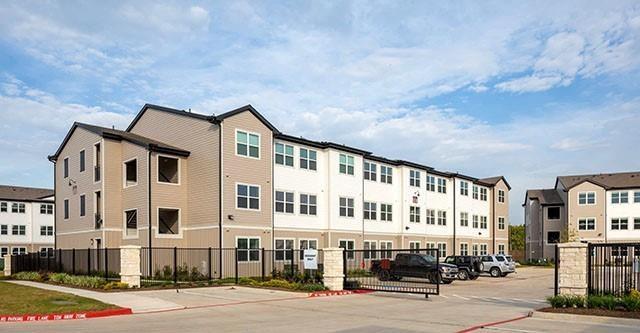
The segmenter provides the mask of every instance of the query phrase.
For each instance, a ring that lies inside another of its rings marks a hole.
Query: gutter
[[[453,254],[455,257],[456,253],[456,203],[456,179],[454,176],[453,181],[453,220],[452,218],[453,224],[453,242],[452,240],[453,246]]]
[[[56,189],[57,185],[56,178],[56,160],[50,160],[54,165],[53,171],[54,185],[54,249],[57,249],[57,215],[58,213],[56,205]]]
[[[492,232],[492,241],[493,253],[496,254],[496,239],[495,235],[496,231],[496,225],[497,221],[495,201],[496,201],[496,190],[497,190],[494,186],[492,193],[492,211],[493,215]],[[506,225],[507,229],[508,231],[508,228]]]
[[[152,249],[152,200],[151,195],[152,197],[151,180],[151,157],[152,159],[151,153],[151,149],[149,146],[147,164],[148,168],[148,236],[149,258],[149,263],[150,275],[153,271],[152,260],[152,252],[151,247]]]

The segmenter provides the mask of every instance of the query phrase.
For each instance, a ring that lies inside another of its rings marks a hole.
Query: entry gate
[[[441,282],[440,274],[434,272],[440,272],[439,255],[438,249],[426,249],[382,250],[366,249],[364,250],[347,250],[343,251],[344,273],[344,289],[361,289],[379,291],[403,293],[413,293],[438,296]]]
[[[588,258],[587,277],[588,291],[590,295],[612,294],[618,296],[622,296],[634,289],[639,291],[640,287],[640,243],[590,243],[588,246]]]

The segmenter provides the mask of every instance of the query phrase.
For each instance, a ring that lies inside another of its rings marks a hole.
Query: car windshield
[[[434,256],[427,254],[421,254],[420,256],[426,261],[429,263],[434,263],[436,262],[436,258]]]
[[[496,259],[501,262],[506,260],[505,257],[501,256],[496,256]]]
[[[513,260],[512,256],[505,256],[507,260],[507,261],[512,262]]]

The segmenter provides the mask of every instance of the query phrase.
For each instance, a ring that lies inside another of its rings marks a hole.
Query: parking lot
[[[545,306],[544,298],[553,293],[553,270],[546,268],[521,268],[518,273],[504,278],[482,277],[475,281],[458,281],[442,287],[440,296],[431,296],[428,300],[422,295],[386,293],[377,293],[324,297],[309,297],[305,294],[270,290],[235,287],[204,288],[180,290],[140,291],[133,293],[180,305],[184,309],[163,311],[109,318],[49,323],[23,323],[1,324],[2,332],[66,332],[70,331],[121,332],[143,331],[148,332],[208,332],[212,331],[237,332],[295,332],[299,331],[312,332],[457,332],[475,326],[524,316],[533,309]],[[557,322],[530,318],[495,326],[517,332],[523,332],[519,327],[528,327],[524,332],[552,332],[568,324]],[[593,331],[611,331],[612,327],[582,323],[569,326],[564,332]],[[616,327],[616,331],[626,332],[624,327]]]

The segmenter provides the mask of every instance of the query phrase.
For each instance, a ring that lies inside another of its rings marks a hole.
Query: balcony
[[[101,170],[99,164],[98,166],[94,166],[94,182],[97,182],[101,180]]]
[[[95,213],[95,229],[101,229],[103,221],[100,213]]]

